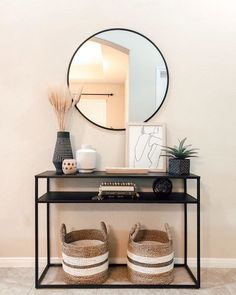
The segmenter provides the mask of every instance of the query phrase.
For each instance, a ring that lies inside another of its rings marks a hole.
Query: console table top
[[[132,174],[122,173],[124,174],[116,173],[108,173],[105,171],[95,171],[91,173],[78,173],[70,175],[64,175],[66,174],[58,175],[57,175],[55,171],[45,171],[34,176],[37,178],[151,178],[164,177],[180,179],[197,179],[201,177],[199,176],[194,174],[182,175],[175,175],[164,172],[151,172],[143,174]]]

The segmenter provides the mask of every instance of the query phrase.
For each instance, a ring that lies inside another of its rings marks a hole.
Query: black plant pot
[[[70,133],[65,131],[60,131],[58,132],[57,133],[57,139],[54,151],[53,159],[53,163],[56,169],[56,174],[63,174],[62,167],[62,163],[64,159],[73,159],[73,157],[70,139]]]
[[[180,175],[189,174],[190,170],[190,159],[169,159],[169,174],[170,174]]]

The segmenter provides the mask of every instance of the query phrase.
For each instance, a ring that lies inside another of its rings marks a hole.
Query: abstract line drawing
[[[127,163],[129,167],[140,168],[147,168],[151,171],[159,171],[166,172],[166,162],[165,157],[162,157],[162,150],[166,143],[165,138],[165,126],[162,124],[156,124],[140,123],[142,124],[134,123],[129,123],[127,130]]]

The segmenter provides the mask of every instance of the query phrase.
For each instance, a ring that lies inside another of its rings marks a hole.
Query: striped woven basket
[[[137,284],[170,284],[173,280],[174,254],[173,249],[173,245],[169,227],[168,224],[165,224],[166,232],[157,230],[140,230],[140,225],[136,224],[132,229],[129,236],[129,240],[127,253],[127,257],[128,277],[131,282]]]
[[[62,263],[64,274],[64,278],[66,283],[78,284],[100,284],[105,282],[108,277],[108,244],[107,231],[105,223],[101,221],[101,230],[93,229],[79,230],[66,233],[66,228],[65,224],[62,224],[61,229],[62,255],[63,260]]]

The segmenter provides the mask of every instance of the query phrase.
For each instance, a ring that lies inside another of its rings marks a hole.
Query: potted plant
[[[185,145],[185,142],[187,138],[183,138],[185,139],[179,140],[179,145],[174,145],[174,147],[170,147],[166,146],[165,149],[162,150],[166,152],[167,153],[163,156],[169,157],[169,173],[178,175],[189,174],[190,170],[190,157],[197,157],[197,148],[191,148],[191,144],[189,145]]]
[[[62,163],[64,159],[73,159],[73,157],[70,139],[70,133],[67,131],[65,131],[65,122],[66,116],[70,109],[78,102],[80,98],[81,92],[72,98],[71,94],[68,88],[63,88],[62,87],[58,88],[50,89],[48,93],[48,98],[55,112],[58,121],[59,129],[57,133],[57,139],[54,151],[53,159],[53,163],[56,169],[56,174],[63,174],[62,167]]]

